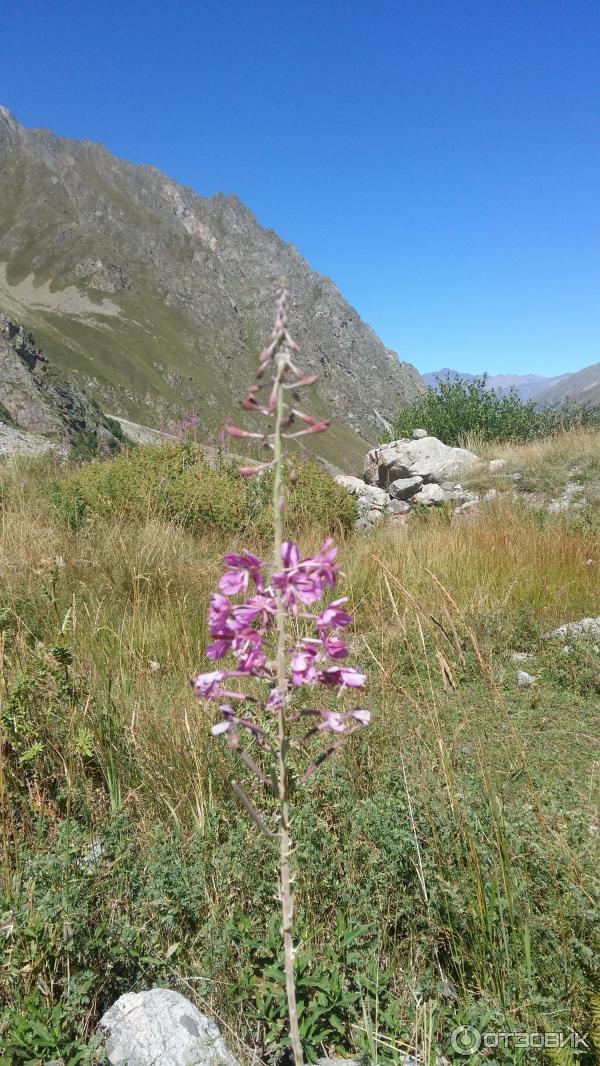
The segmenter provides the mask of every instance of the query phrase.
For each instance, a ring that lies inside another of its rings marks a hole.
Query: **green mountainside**
[[[153,168],[116,160],[102,145],[60,139],[47,130],[25,130],[6,109],[0,107],[0,309],[30,329],[51,360],[107,412],[150,426],[161,426],[189,411],[199,416],[202,433],[218,428],[253,375],[258,353],[270,332],[275,288],[283,277],[292,296],[292,331],[302,350],[302,367],[321,376],[312,409],[335,416],[335,426],[317,445],[322,455],[341,467],[353,467],[401,406],[414,399],[424,387],[417,371],[388,350],[327,278],[314,273],[295,248],[264,228],[235,196],[200,197]]]

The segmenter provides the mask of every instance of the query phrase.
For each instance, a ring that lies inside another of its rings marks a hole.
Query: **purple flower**
[[[331,636],[327,634],[323,634],[322,641],[324,649],[329,657],[330,658],[336,660],[341,658],[345,658],[348,654],[348,645],[342,640],[336,637]]]
[[[209,631],[212,637],[229,637],[230,633],[230,621],[232,614],[232,609],[228,599],[224,596],[214,592],[210,600],[208,615]]]
[[[344,716],[340,713],[326,709],[321,711],[322,721],[318,730],[333,733],[341,733],[345,731],[346,727]]]
[[[291,659],[291,669],[292,683],[298,687],[304,684],[312,682],[317,679],[317,672],[315,666],[315,660],[317,656],[317,648],[305,644],[301,649],[293,653]]]
[[[284,698],[279,688],[272,688],[266,702],[266,709],[274,711],[282,707],[284,703]]]
[[[241,757],[262,776],[262,772],[248,753],[241,751],[238,730],[247,730],[265,751],[271,743],[256,714],[259,706],[272,713],[285,707],[291,689],[318,683],[343,690],[364,688],[366,676],[358,670],[340,663],[348,654],[348,645],[338,634],[352,623],[352,617],[345,608],[347,598],[339,598],[312,615],[303,606],[320,601],[327,589],[335,586],[339,569],[334,545],[328,540],[316,555],[301,559],[297,546],[289,540],[283,544],[281,555],[283,568],[272,575],[272,588],[264,583],[265,564],[249,552],[227,554],[224,559],[227,569],[210,601],[208,613],[209,630],[214,641],[205,649],[209,659],[218,660],[231,653],[236,661],[236,670],[201,673],[191,682],[198,697],[206,700],[229,699],[234,703],[251,705],[250,717],[236,717],[230,702],[222,706],[223,719],[211,728],[214,736],[228,735],[229,743],[241,752]],[[273,588],[281,592],[285,612],[312,624],[314,635],[301,638],[290,655],[287,681],[284,689],[274,685],[274,668],[269,660],[274,651],[274,624],[277,612],[277,600]],[[370,712],[359,708],[349,712],[326,709],[292,711],[289,723],[308,717],[316,717],[319,721],[306,735],[305,739],[318,733],[342,734],[369,723]],[[260,700],[257,696],[223,689],[224,679],[248,677],[270,684],[268,694]],[[242,602],[232,603],[229,597],[246,593]],[[318,759],[307,772],[308,777],[319,764]],[[251,580],[256,591],[248,595]]]
[[[334,562],[337,551],[329,538],[317,555],[301,560],[296,545],[291,542],[285,542],[282,549],[283,570],[273,575],[273,583],[281,592],[288,607],[297,609],[298,603],[309,604],[316,602],[321,598],[326,587],[334,587],[339,568]]]
[[[231,721],[224,719],[212,726],[210,731],[213,736],[217,737],[224,734],[230,730],[231,726]]]
[[[243,624],[245,625],[255,621],[260,617],[263,628],[269,627],[276,614],[276,601],[273,595],[268,591],[251,597],[242,604],[236,605],[233,609],[233,625]]]
[[[250,577],[253,579],[258,589],[262,588],[260,571],[263,565],[262,561],[250,553],[237,554],[229,553],[223,558],[229,569],[220,580],[219,587],[225,595],[235,595],[240,592],[247,590]]]
[[[370,725],[371,716],[371,712],[366,709],[356,709],[348,713],[350,717],[357,721],[360,725],[365,726]]]
[[[327,668],[319,673],[318,680],[324,684],[329,685],[337,685],[350,688],[363,688],[366,682],[366,676],[354,668],[350,667],[336,667]]]
[[[333,602],[321,612],[317,619],[317,625],[319,629],[336,629],[345,627],[351,624],[352,620],[352,616],[347,612],[340,609],[340,605],[347,602],[347,596]]]
[[[192,681],[192,685],[196,694],[199,698],[212,699],[222,695],[221,683],[226,675],[222,670],[198,674]]]
[[[290,541],[284,541],[281,552],[282,563],[285,569],[288,569],[297,565],[299,561],[299,553],[296,545]]]
[[[231,640],[223,638],[208,645],[205,650],[207,658],[211,660],[217,660],[223,658],[229,651],[231,647]]]

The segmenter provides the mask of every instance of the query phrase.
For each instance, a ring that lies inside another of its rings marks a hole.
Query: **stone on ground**
[[[419,476],[397,479],[391,482],[388,489],[391,499],[408,500],[417,492],[423,483],[423,479]]]
[[[586,635],[597,638],[600,638],[600,616],[593,618],[585,618],[578,621],[563,624],[546,635],[550,638],[560,638],[569,636],[571,637],[575,636]]]
[[[414,440],[400,440],[382,446],[368,453],[365,464],[365,479],[372,483],[376,482],[383,487],[387,487],[392,480],[420,476],[426,481],[439,483],[450,479],[478,461],[478,457],[466,449],[449,447],[434,437],[428,436]],[[378,471],[375,477],[375,465]]]
[[[446,501],[446,495],[441,487],[436,484],[432,483],[421,486],[423,487],[413,496],[411,502],[416,505],[421,505],[430,506],[434,505],[438,506],[442,504]]]
[[[123,994],[104,1015],[100,1022],[100,1032],[105,1040],[105,1053],[112,1066],[238,1066],[237,1060],[228,1049],[216,1025],[180,993],[168,989],[156,988],[147,991]]]

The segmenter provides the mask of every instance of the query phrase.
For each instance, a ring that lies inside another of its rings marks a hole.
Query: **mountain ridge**
[[[389,351],[327,277],[314,272],[295,247],[262,226],[235,194],[202,197],[150,165],[117,160],[104,146],[56,137],[50,130],[25,130],[5,107],[0,110],[0,176],[4,193],[0,211],[0,307],[32,329],[54,362],[107,410],[155,427],[194,408],[207,434],[219,426],[254,373],[258,353],[270,333],[275,289],[284,277],[291,292],[291,330],[300,346],[304,368],[320,375],[313,404],[318,413],[333,414],[336,423],[323,446],[334,463],[338,457],[351,464],[371,441],[376,440],[399,408],[417,397],[425,388],[416,369]]]
[[[579,395],[580,389],[576,381],[572,380],[598,368],[600,364],[595,364],[576,372],[550,377],[532,374],[496,375],[486,375],[486,387],[502,393],[514,389],[522,401],[534,400],[538,403],[559,403],[570,398],[575,403],[586,402],[583,396]],[[422,374],[422,378],[426,385],[435,388],[438,381],[446,379],[472,381],[483,376],[485,372],[478,374],[456,371],[449,368],[442,368],[441,370]],[[595,398],[590,402],[600,402],[600,389],[596,395],[590,387]]]

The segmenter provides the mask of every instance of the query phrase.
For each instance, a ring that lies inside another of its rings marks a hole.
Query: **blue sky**
[[[314,268],[330,276],[387,344],[424,371],[446,366],[470,371],[560,373],[600,360],[600,5],[597,0],[329,0],[270,3],[248,0],[141,2],[19,0],[3,6],[0,99],[25,125],[50,127],[61,135],[100,141],[121,158],[155,164],[204,195],[234,191],[266,225],[297,246]]]

